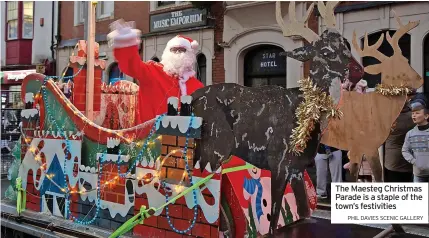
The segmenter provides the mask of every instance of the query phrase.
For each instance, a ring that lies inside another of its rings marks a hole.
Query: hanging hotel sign
[[[195,27],[199,26],[203,26],[207,24],[207,9],[197,9],[191,8],[193,9],[187,9],[165,13],[158,14],[150,16],[150,32],[157,32],[173,30]]]

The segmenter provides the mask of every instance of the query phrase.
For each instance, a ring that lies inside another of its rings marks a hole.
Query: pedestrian
[[[404,157],[409,163],[413,165],[414,182],[429,182],[429,125],[428,121],[429,117],[429,111],[427,108],[427,101],[424,97],[419,95],[415,97],[411,103],[412,119],[416,126],[414,128],[407,132],[402,149],[402,153]]]
[[[384,163],[385,171],[384,182],[413,182],[413,170],[412,165],[405,160],[402,154],[402,147],[404,143],[406,133],[410,130],[415,126],[412,118],[412,114],[409,102],[407,102],[404,106],[400,114],[394,123],[390,134],[385,143],[385,159]]]
[[[336,148],[327,146],[323,144],[320,144],[317,154],[315,158],[316,170],[316,178],[317,176],[316,183],[317,183],[316,188],[317,197],[321,199],[325,199],[328,197],[327,188],[328,172],[328,168],[331,175],[331,182],[342,182],[342,151]]]

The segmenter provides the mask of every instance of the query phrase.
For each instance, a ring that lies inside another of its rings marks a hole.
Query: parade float
[[[134,124],[138,86],[132,83],[120,81],[113,85],[106,85],[101,82],[101,75],[106,63],[99,59],[97,44],[91,49],[83,40],[77,46],[78,54],[70,57],[69,67],[73,68],[73,76],[68,77],[71,83],[63,84],[64,76],[52,77],[39,74],[28,75],[22,83],[22,99],[26,106],[22,113],[22,131],[21,144],[17,156],[17,170],[11,172],[12,186],[16,193],[16,209],[19,217],[37,217],[42,220],[52,216],[69,221],[74,230],[85,230],[95,226],[111,231],[109,237],[133,235],[144,237],[179,237],[189,235],[196,237],[254,237],[275,233],[277,229],[311,216],[317,205],[315,190],[306,169],[313,159],[323,132],[322,143],[346,150],[357,150],[358,140],[335,139],[342,122],[347,138],[354,138],[353,128],[346,126],[355,123],[351,118],[370,108],[346,108],[346,104],[360,100],[367,100],[362,106],[371,107],[380,101],[397,102],[397,109],[402,108],[409,88],[419,87],[418,78],[393,78],[392,85],[381,87],[373,94],[343,91],[344,80],[355,85],[363,75],[362,67],[354,60],[344,38],[335,29],[334,9],[338,2],[318,3],[318,9],[328,28],[319,35],[311,31],[306,24],[315,4],[309,8],[304,22],[296,21],[294,1],[289,4],[290,22],[283,22],[279,1],[276,6],[276,17],[285,37],[300,35],[310,43],[291,52],[286,52],[287,56],[302,61],[313,59],[309,78],[300,80],[300,89],[285,89],[274,86],[250,88],[234,84],[218,84],[205,87],[188,96],[168,98],[168,112],[142,124]],[[84,114],[88,107],[87,73],[90,56],[94,57],[92,63],[94,72],[92,97],[93,121]],[[416,23],[410,23],[388,40],[394,45],[403,32],[415,27]],[[362,57],[376,52],[377,45],[369,48],[366,41],[364,50],[359,51]],[[393,120],[398,113],[392,109],[386,116]],[[392,55],[394,62],[401,60]],[[385,67],[377,69],[384,73]],[[354,47],[360,49],[354,41]]]

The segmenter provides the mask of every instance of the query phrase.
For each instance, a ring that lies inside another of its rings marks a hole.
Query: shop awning
[[[4,71],[0,72],[1,79],[1,83],[4,84],[11,84],[16,83],[21,81],[28,75],[33,73],[37,73],[36,72],[35,68],[30,70],[26,70],[8,71]]]

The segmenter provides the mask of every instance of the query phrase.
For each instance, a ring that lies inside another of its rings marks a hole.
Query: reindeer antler
[[[392,11],[392,12],[398,23],[399,27],[399,29],[394,33],[393,37],[390,37],[390,35],[388,31],[386,33],[386,38],[389,43],[392,47],[394,51],[394,54],[402,54],[402,52],[399,46],[399,39],[409,31],[414,28],[419,24],[419,21],[413,22],[410,21],[407,25],[403,25],[401,21],[398,16],[397,16],[395,11]]]
[[[312,42],[318,39],[320,37],[314,32],[308,28],[308,21],[314,8],[314,4],[311,4],[310,8],[307,11],[304,22],[297,21],[295,11],[295,2],[290,2],[289,5],[289,13],[288,11],[290,23],[287,26],[283,20],[281,12],[281,4],[278,0],[276,3],[276,18],[277,22],[282,30],[285,37],[292,36],[301,36],[307,40],[308,42]]]
[[[368,56],[373,57],[375,58],[381,62],[383,62],[387,57],[379,51],[378,52],[378,48],[382,45],[384,38],[384,34],[381,34],[380,38],[378,40],[374,45],[370,46],[369,47],[368,40],[368,35],[369,34],[365,33],[363,50],[360,48],[357,42],[356,37],[356,33],[354,30],[353,36],[352,43],[355,49],[361,57]]]
[[[339,1],[328,1],[326,5],[322,2],[324,1],[318,1],[318,10],[326,25],[326,27],[333,28],[335,28],[336,22],[334,12],[334,10],[339,3]]]

